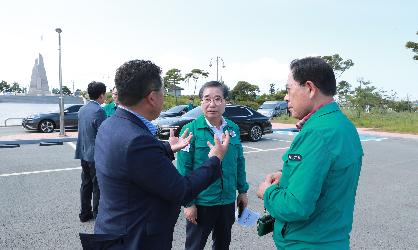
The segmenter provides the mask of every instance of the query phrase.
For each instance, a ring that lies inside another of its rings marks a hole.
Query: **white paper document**
[[[257,221],[260,216],[260,214],[251,210],[247,208],[244,208],[243,213],[242,211],[241,217],[238,218],[238,209],[236,212],[236,220],[239,225],[246,226],[250,227],[255,225]]]

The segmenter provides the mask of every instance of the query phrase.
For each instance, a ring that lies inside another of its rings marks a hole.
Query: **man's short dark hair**
[[[206,88],[217,87],[215,88],[220,88],[223,94],[223,98],[226,99],[229,97],[229,90],[228,86],[223,83],[216,81],[208,81],[210,82],[206,82],[201,88],[199,92],[199,95],[200,99],[203,99],[203,93]]]
[[[316,87],[325,95],[330,96],[334,96],[336,93],[336,81],[335,76],[333,70],[329,64],[325,62],[322,58],[316,57],[305,57],[307,58],[298,59],[291,61],[290,67],[293,77],[300,85],[304,85],[308,81],[313,82]]]
[[[133,60],[125,63],[117,69],[115,77],[115,85],[117,89],[118,93],[118,100],[122,105],[129,106],[133,106],[137,104],[152,91],[161,90],[162,86],[163,86],[161,76],[161,69],[150,61],[140,60]]]
[[[90,99],[93,100],[97,100],[102,94],[106,93],[106,87],[104,83],[100,82],[93,81],[88,84],[88,86],[87,91]]]

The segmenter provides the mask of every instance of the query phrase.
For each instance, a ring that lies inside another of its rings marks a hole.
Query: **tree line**
[[[1,81],[0,82],[0,93],[10,93],[17,94],[15,93],[23,94],[27,94],[28,92],[27,88],[26,87],[22,87],[16,82],[11,83],[13,84],[9,84],[5,81],[3,80]],[[66,86],[62,86],[62,89],[63,95],[71,95],[73,94],[70,89]],[[51,90],[52,94],[60,94],[60,92],[59,88],[54,88]],[[75,91],[80,91],[79,89]]]

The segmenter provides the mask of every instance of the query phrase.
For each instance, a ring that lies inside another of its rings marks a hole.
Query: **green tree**
[[[182,80],[183,82],[185,78],[182,76],[181,71],[181,70],[174,68],[167,71],[166,74],[163,79],[164,85],[167,92],[171,87],[177,86]],[[176,106],[177,104],[177,95],[175,95],[175,96]]]
[[[231,92],[231,99],[237,102],[240,101],[251,101],[255,102],[256,101],[257,93],[260,92],[259,88],[257,85],[253,85],[245,81],[239,81],[236,85]]]
[[[182,80],[183,82],[185,78],[182,76],[181,71],[181,70],[174,68],[169,70],[168,70],[163,78],[163,80],[166,90],[175,85],[181,84],[180,83]]]
[[[193,95],[195,95],[196,91],[197,84],[197,80],[201,77],[205,77],[204,78],[208,77],[209,73],[204,71],[200,69],[193,69],[193,70],[185,75],[185,81],[188,83],[190,79],[193,79],[194,83],[195,83],[194,88]]]
[[[351,84],[346,81],[340,81],[337,85],[337,91],[338,101],[341,106],[347,106],[348,104],[349,97],[352,93],[351,88]]]
[[[406,48],[411,49],[412,49],[412,51],[416,54],[413,57],[414,60],[418,60],[418,43],[416,42],[408,41],[405,46]],[[418,35],[418,30],[416,34]]]
[[[51,92],[54,94],[60,94],[60,90],[57,88],[53,88]]]
[[[17,93],[22,93],[22,90],[17,82],[13,82],[10,88],[9,87],[9,91]]]
[[[322,56],[321,58],[325,60],[333,69],[336,74],[337,74],[338,72],[338,76],[336,75],[336,78],[339,78],[343,73],[354,65],[354,64],[351,59],[348,59],[344,61],[343,58],[341,58],[339,54],[333,54],[335,55],[327,56]]]
[[[354,89],[353,95],[349,97],[350,102],[356,111],[357,117],[359,118],[363,112],[369,112],[372,108],[379,107],[380,109],[382,98],[381,94],[377,91],[376,87],[372,86],[370,81],[365,81],[362,79],[358,79],[359,86]]]
[[[276,90],[276,93],[274,95],[274,100],[284,100],[284,98],[287,94],[287,90],[285,89],[283,90]]]
[[[0,83],[0,92],[5,92],[9,91],[10,87],[10,86],[6,81],[2,80]]]
[[[62,86],[62,91],[63,95],[71,95],[72,93],[70,89],[66,86]]]

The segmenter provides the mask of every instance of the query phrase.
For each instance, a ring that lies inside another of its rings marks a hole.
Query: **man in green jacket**
[[[112,90],[112,102],[109,103],[104,106],[103,108],[106,114],[106,117],[109,117],[115,113],[118,103],[118,93],[116,87],[116,85]]]
[[[177,167],[181,175],[186,175],[193,170],[197,168],[206,160],[209,149],[206,141],[213,141],[214,135],[221,139],[224,132],[227,131],[230,135],[230,141],[228,150],[222,161],[222,174],[221,178],[199,194],[197,198],[184,209],[184,213],[187,220],[185,249],[204,249],[208,236],[212,231],[213,247],[214,250],[229,249],[231,238],[231,229],[235,219],[235,200],[240,210],[246,207],[248,202],[247,191],[249,186],[246,180],[245,161],[243,154],[243,149],[240,140],[240,134],[239,127],[233,122],[222,117],[225,110],[226,102],[225,100],[228,96],[228,87],[224,84],[216,81],[212,81],[204,84],[199,92],[203,114],[193,121],[183,127],[183,131],[188,128],[193,135],[192,139],[188,147],[185,148],[177,153]],[[239,194],[237,198],[237,190]]]
[[[363,151],[356,128],[341,111],[333,99],[336,92],[336,81],[332,68],[321,58],[310,57],[293,61],[290,66],[291,71],[288,78],[286,100],[292,116],[300,120],[296,126],[301,129],[286,153],[282,156],[283,164],[282,172],[270,173],[259,186],[257,194],[259,198],[264,199],[264,205],[268,212],[275,218],[273,238],[278,249],[336,249],[340,250],[349,249],[349,234],[352,228],[354,203],[362,162]]]

